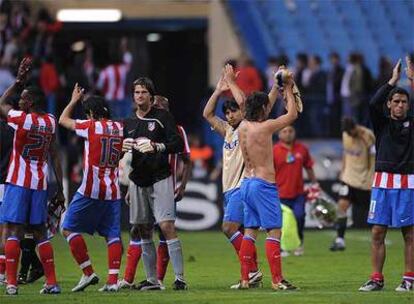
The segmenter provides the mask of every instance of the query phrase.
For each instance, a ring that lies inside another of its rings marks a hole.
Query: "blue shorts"
[[[3,200],[0,211],[2,222],[22,224],[39,225],[45,223],[47,218],[47,190],[35,190],[11,184],[6,184]]]
[[[224,204],[223,202],[224,211],[223,222],[234,222],[238,223],[243,224],[244,210],[244,206],[243,202],[241,198],[241,193],[240,188],[236,188],[225,192],[224,195]]]
[[[276,185],[259,178],[245,178],[242,183],[241,188],[241,196],[245,206],[244,211],[244,226],[247,228],[257,228],[261,227],[268,230],[282,227],[282,214],[278,191]]]
[[[120,220],[121,200],[99,200],[86,197],[77,192],[76,192],[67,210],[63,220],[62,229],[78,233],[87,233],[93,235],[96,231],[102,236],[110,238],[120,237]]]
[[[368,217],[368,223],[371,224],[389,226],[397,228],[414,225],[414,189],[394,189],[372,188],[371,195],[371,202]]]
[[[306,218],[305,217],[305,206],[306,200],[305,195],[300,195],[292,199],[285,199],[281,198],[281,203],[289,207],[293,212],[297,220]]]

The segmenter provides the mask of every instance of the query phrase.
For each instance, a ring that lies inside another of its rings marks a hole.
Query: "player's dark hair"
[[[28,98],[29,97],[33,104],[32,107],[37,111],[43,111],[45,110],[46,102],[46,98],[44,93],[39,87],[32,85],[28,86],[23,89],[27,91]]]
[[[410,97],[408,91],[404,89],[399,87],[396,87],[392,89],[389,94],[387,100],[392,100],[393,96],[396,94],[406,95],[408,100],[410,100]]]
[[[226,111],[229,110],[233,112],[239,110],[240,108],[238,104],[234,99],[230,99],[225,101],[222,106],[222,110],[223,114],[226,114]]]
[[[155,94],[155,88],[154,84],[152,80],[146,77],[140,77],[133,82],[133,89],[135,89],[135,86],[139,85],[146,88],[151,96],[154,96]]]
[[[350,134],[351,131],[355,129],[356,125],[356,123],[353,118],[349,117],[344,117],[342,120],[342,131],[346,132],[346,133]]]
[[[251,121],[258,121],[263,120],[265,112],[265,108],[268,104],[269,103],[269,99],[267,94],[263,92],[254,92],[246,98],[246,111],[245,116],[246,120]]]
[[[84,109],[85,114],[89,114],[92,113],[94,119],[110,119],[110,112],[109,107],[107,103],[103,97],[95,95],[94,95],[87,97],[82,103],[83,111]]]

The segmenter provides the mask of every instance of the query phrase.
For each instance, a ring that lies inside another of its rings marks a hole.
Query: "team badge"
[[[153,131],[155,128],[155,122],[148,122],[148,129],[149,131]]]
[[[408,121],[407,121],[403,123],[403,126],[406,128],[410,126],[410,122]]]

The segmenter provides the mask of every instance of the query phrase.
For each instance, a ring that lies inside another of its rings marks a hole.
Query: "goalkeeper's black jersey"
[[[166,178],[171,175],[168,155],[181,152],[184,144],[182,139],[178,132],[174,118],[168,111],[155,108],[153,108],[143,117],[139,117],[134,113],[132,117],[124,120],[124,136],[131,138],[145,137],[156,143],[163,143],[167,149],[164,152],[150,153],[143,154],[134,149],[132,152],[132,159],[131,166],[132,170],[129,177],[135,184],[141,187],[145,187],[150,186],[159,181]]]
[[[7,175],[7,170],[9,162],[10,156],[12,150],[14,133],[13,129],[6,124],[8,123],[2,120],[0,122],[0,184],[6,183],[5,182]]]
[[[392,119],[388,113],[389,111],[385,106],[389,94],[394,87],[388,84],[384,84],[377,92],[370,102],[370,115],[373,125],[376,138],[376,158],[375,171],[402,174],[414,174],[414,117],[410,116],[403,120],[398,120]]]

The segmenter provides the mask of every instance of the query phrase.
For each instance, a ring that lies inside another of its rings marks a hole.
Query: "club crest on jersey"
[[[152,132],[155,128],[155,122],[148,122],[148,130]]]
[[[407,121],[403,123],[403,126],[406,128],[410,126],[410,122],[408,121]]]

